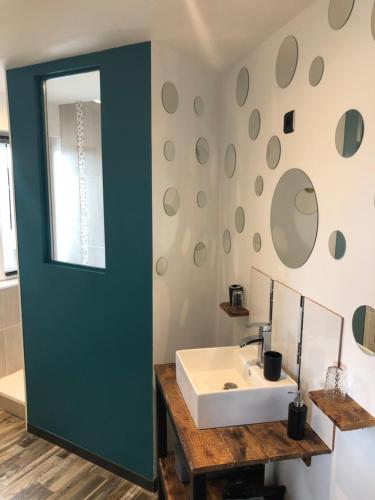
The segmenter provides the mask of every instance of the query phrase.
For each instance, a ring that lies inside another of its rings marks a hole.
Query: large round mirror
[[[175,113],[178,107],[179,97],[178,99],[178,94],[177,90],[175,86],[172,82],[165,82],[162,88],[162,100],[163,106],[166,111],[171,114]]]
[[[230,253],[231,247],[231,235],[229,230],[225,230],[223,234],[223,248],[225,253],[228,254]]]
[[[328,243],[330,253],[333,258],[337,260],[343,258],[345,254],[346,250],[346,241],[345,237],[341,231],[335,230],[337,231],[332,232],[329,239],[329,245]]]
[[[163,204],[165,212],[168,216],[174,216],[177,212],[179,208],[180,201],[179,196],[179,194],[177,190],[173,188],[168,188],[165,193],[164,196],[163,200]]]
[[[309,76],[309,81],[312,86],[317,86],[320,82],[322,78],[324,70],[324,61],[322,57],[321,56],[317,56],[312,62],[310,67]]]
[[[354,4],[354,0],[330,0],[329,8],[328,13],[328,18],[330,26],[335,30],[339,30],[345,25],[349,18],[353,9]]]
[[[196,145],[196,155],[197,161],[201,164],[206,164],[209,158],[209,147],[208,143],[206,139],[202,137],[200,137],[197,142]]]
[[[356,342],[363,352],[367,354],[374,355],[375,353],[375,311],[371,306],[362,305],[356,309],[353,315],[352,324],[353,334]]]
[[[275,169],[279,163],[281,155],[281,146],[279,138],[276,136],[274,136],[270,138],[270,139],[267,146],[266,157],[267,164],[270,169]]]
[[[199,242],[196,246],[194,250],[194,255],[193,255],[195,266],[199,267],[203,266],[207,259],[207,249],[206,245],[202,242]]]
[[[362,116],[357,110],[351,109],[344,113],[340,119],[336,129],[335,142],[338,153],[345,158],[353,156],[358,150],[362,142],[364,131],[364,124]]]
[[[284,174],[280,179],[277,185],[273,196],[271,208],[271,233],[273,242],[276,252],[280,259],[287,267],[294,268],[299,268],[307,261],[314,247],[317,235],[318,227],[318,206],[314,187],[309,178],[302,170],[296,169],[291,169]]]
[[[235,216],[235,226],[238,233],[242,233],[244,229],[245,223],[245,216],[243,208],[240,206],[236,209]]]
[[[236,152],[235,148],[233,144],[229,144],[226,150],[225,155],[225,173],[228,178],[232,178],[235,172],[236,166]]]
[[[278,85],[282,88],[286,88],[291,82],[294,76],[296,70],[298,59],[298,45],[297,41],[295,37],[290,35],[284,39],[281,45],[277,56],[276,65],[276,78]]]
[[[253,140],[257,139],[257,138],[259,134],[261,121],[260,114],[258,109],[254,109],[251,114],[249,120],[249,137]]]
[[[249,89],[249,73],[246,67],[242,67],[240,71],[239,72],[236,83],[236,101],[239,106],[243,106],[245,103],[248,95]]]

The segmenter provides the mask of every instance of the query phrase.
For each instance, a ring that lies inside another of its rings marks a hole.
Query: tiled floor
[[[127,499],[148,500],[155,499],[154,495],[131,483],[85,460],[25,431],[25,425],[24,421],[5,412],[0,410],[0,500],[11,499],[18,500],[25,499],[40,500],[47,499],[82,500],[86,499],[97,500],[112,500]]]

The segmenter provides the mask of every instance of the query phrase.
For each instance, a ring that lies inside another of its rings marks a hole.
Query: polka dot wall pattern
[[[165,81],[161,88],[161,102],[163,110],[169,115],[177,115],[182,112],[181,107],[184,102],[184,96],[182,92],[173,81]],[[179,218],[178,225],[182,225],[181,200],[183,199],[184,203],[188,203],[184,187],[169,186],[164,190],[163,201],[163,210],[165,215],[172,219],[181,214]],[[210,147],[208,139],[202,135],[195,142],[194,154],[198,168],[207,168],[210,158]],[[202,267],[206,262],[209,250],[209,241],[201,242],[196,243],[195,248],[191,247],[191,253],[195,267]],[[199,189],[196,193],[195,198],[190,199],[192,204],[188,211],[190,211],[193,205],[200,209],[206,209],[208,197],[207,179],[202,183],[197,178],[197,187],[203,187],[206,189]],[[179,166],[176,160],[176,142],[168,138],[163,145],[163,155],[165,160],[169,163],[178,171]],[[197,127],[201,128],[199,123],[205,115],[205,105],[204,98],[200,95],[196,95],[192,100],[192,108],[193,115],[197,121]],[[158,257],[155,264],[155,268],[157,275],[162,276],[166,274],[170,263],[167,255]],[[187,227],[181,227],[182,231],[188,229]],[[194,224],[193,216],[190,224]],[[177,175],[176,177],[178,185],[179,184]]]

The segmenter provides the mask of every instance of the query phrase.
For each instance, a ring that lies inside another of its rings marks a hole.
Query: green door
[[[147,487],[153,478],[152,355],[152,216],[151,193],[151,67],[150,44],[144,43],[11,70],[7,74],[14,169],[25,358],[28,422],[30,429],[61,439],[116,467],[119,472]],[[84,75],[95,79],[100,87],[100,96],[82,97],[87,88],[68,77]],[[77,95],[74,99],[62,98],[56,89],[61,84],[63,89]],[[58,132],[53,131],[52,108],[58,111]],[[102,177],[89,176],[97,167]]]

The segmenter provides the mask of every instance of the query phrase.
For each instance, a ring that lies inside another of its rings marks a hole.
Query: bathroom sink
[[[283,372],[279,381],[275,382],[270,382],[263,377],[263,370],[255,365],[258,350],[257,346],[250,346],[242,349],[236,346],[224,347],[182,350],[176,352],[176,376],[178,385],[197,428],[201,429],[206,428],[231,426],[288,419],[288,405],[295,397],[287,392],[297,390],[297,383]]]

